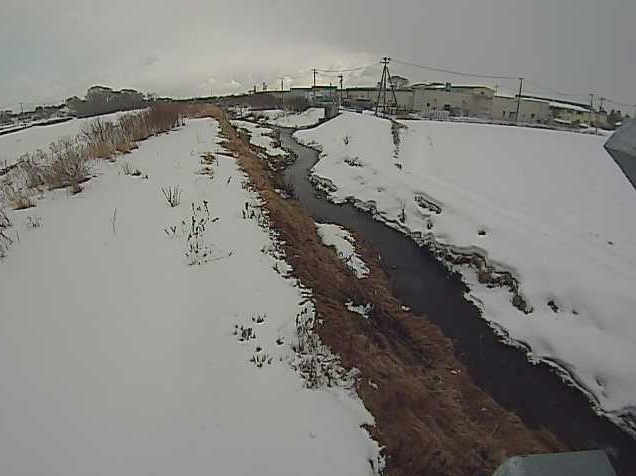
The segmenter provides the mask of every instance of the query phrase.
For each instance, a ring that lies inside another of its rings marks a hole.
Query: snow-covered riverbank
[[[224,154],[216,121],[200,118],[171,133],[142,142],[139,149],[115,162],[95,162],[96,175],[77,196],[61,190],[46,193],[32,209],[8,212],[13,226],[6,231],[15,241],[0,264],[0,299],[2,311],[0,342],[0,373],[3,379],[0,414],[0,473],[5,474],[222,474],[245,475],[348,474],[369,475],[371,461],[377,462],[379,449],[360,425],[374,421],[352,390],[346,387],[309,389],[294,368],[299,358],[292,346],[299,338],[298,325],[314,315],[309,293],[290,277],[256,195],[243,187],[246,179],[233,158]],[[170,208],[161,189],[179,191],[180,204]],[[124,173],[123,163],[140,172],[137,176]]]
[[[403,121],[399,124],[366,115],[347,113],[314,129],[296,132],[295,137],[322,150],[321,159],[314,168],[314,175],[328,186],[330,198],[335,201],[354,200],[362,207],[374,209],[378,218],[403,231],[421,236],[462,252],[478,252],[500,271],[509,271],[519,282],[521,295],[533,312],[526,314],[513,307],[510,291],[480,284],[474,271],[462,266],[466,281],[471,285],[471,297],[482,307],[484,317],[512,341],[529,344],[531,358],[557,363],[598,401],[599,410],[615,418],[632,412],[636,405],[636,376],[630,363],[636,359],[636,323],[631,317],[636,304],[633,290],[636,285],[636,221],[625,219],[636,207],[636,194],[602,147],[605,138],[578,134],[491,125],[445,123],[425,121]]]

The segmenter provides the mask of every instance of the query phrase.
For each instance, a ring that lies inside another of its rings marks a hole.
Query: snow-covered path
[[[20,236],[0,265],[0,422],[0,474],[99,475],[182,474],[281,475],[370,474],[369,460],[377,460],[378,447],[359,426],[373,421],[358,399],[344,390],[308,390],[289,364],[296,315],[311,307],[293,280],[280,277],[286,265],[270,252],[275,247],[267,231],[256,223],[260,212],[255,196],[241,187],[244,178],[233,159],[219,154],[218,127],[211,119],[190,120],[181,130],[144,141],[138,150],[114,163],[100,162],[98,176],[87,183],[84,192],[72,197],[64,191],[51,192],[32,209],[10,213],[15,226],[9,231]],[[190,265],[188,236],[193,218],[206,229],[200,232],[198,259],[204,264]],[[183,191],[180,206],[169,209],[160,188],[178,185]],[[208,164],[215,177],[195,173],[202,168],[200,154],[213,150],[219,164]],[[148,179],[122,174],[122,160],[141,170]],[[251,328],[256,337],[241,343],[234,326]],[[254,357],[266,361],[262,368],[249,361]],[[26,217],[33,217],[41,226],[28,226]]]

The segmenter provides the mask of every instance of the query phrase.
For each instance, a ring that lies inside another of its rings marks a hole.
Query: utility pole
[[[603,110],[603,103],[605,102],[605,98],[603,97],[600,98],[599,109],[599,115],[597,115],[595,123],[595,132],[598,133],[598,121],[599,117]]]
[[[523,82],[524,78],[520,77],[519,80],[520,81],[519,86],[519,90],[517,102],[517,106],[515,118],[515,123],[519,123],[520,105],[521,101],[522,91]]]
[[[315,69],[313,69],[313,86],[315,89],[316,85],[316,80],[317,70]]]
[[[590,104],[588,122],[588,127],[591,127],[592,122],[593,106],[594,94],[592,93],[590,93]]]
[[[284,78],[281,78],[281,96],[280,94],[281,100],[281,108],[283,108],[284,102]]]
[[[341,74],[337,77],[339,78],[340,86],[339,105],[338,103],[339,108],[342,102],[343,92],[343,75]]]
[[[387,81],[390,83],[392,95],[397,108],[397,100],[393,83],[389,70],[388,65],[392,59],[388,57],[383,57],[381,61],[383,65],[382,77],[378,85],[378,97],[376,102],[375,115],[377,115],[381,96],[383,99],[383,114],[386,114],[387,108],[386,98],[387,88]]]

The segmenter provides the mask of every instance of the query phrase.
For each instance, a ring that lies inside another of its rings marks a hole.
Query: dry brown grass
[[[313,290],[317,313],[324,323],[316,329],[324,343],[340,356],[345,367],[357,367],[361,373],[358,390],[365,405],[375,417],[376,426],[368,430],[386,449],[388,473],[394,475],[489,475],[507,456],[565,450],[566,446],[547,430],[534,431],[527,428],[517,416],[501,407],[475,384],[455,355],[451,341],[425,317],[403,312],[400,304],[390,293],[390,286],[374,251],[361,244],[359,251],[371,269],[370,277],[362,281],[355,279],[331,249],[322,245],[312,219],[297,202],[285,200],[274,191],[273,176],[247,144],[243,142],[218,108],[209,107],[189,111],[195,117],[211,116],[219,120],[224,135],[229,139],[227,144],[263,200],[273,226],[280,232],[287,258],[301,282]],[[372,318],[367,321],[348,311],[344,305],[349,299],[373,304]]]
[[[11,184],[6,184],[2,186],[1,193],[2,201],[15,210],[21,210],[34,207],[35,203],[31,197],[28,191]]]
[[[91,177],[91,160],[113,158],[115,154],[124,154],[139,147],[136,143],[153,135],[166,132],[180,124],[182,116],[181,107],[170,103],[157,103],[145,111],[123,115],[116,123],[98,118],[85,125],[77,137],[60,139],[50,145],[49,151],[39,151],[33,154],[26,154],[4,174],[12,173],[17,169],[18,173],[2,187],[2,194],[9,205],[17,209],[27,208],[35,205],[30,196],[33,189],[54,189],[68,187],[71,193],[79,193],[82,189],[81,185]],[[141,175],[140,171],[132,175]]]

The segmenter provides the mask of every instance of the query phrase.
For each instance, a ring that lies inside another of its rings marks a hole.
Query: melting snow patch
[[[369,273],[369,269],[362,259],[355,253],[355,241],[353,237],[347,230],[340,226],[335,224],[323,224],[317,223],[316,225],[318,234],[323,242],[326,246],[333,246],[341,260],[350,268],[359,279],[367,277]]]
[[[315,125],[321,121],[324,117],[324,108],[310,108],[300,113],[296,113],[282,110],[267,110],[259,111],[254,114],[257,119],[261,119],[270,124],[282,127],[293,128],[307,127]]]
[[[286,156],[290,154],[281,148],[276,146],[276,141],[272,136],[273,132],[272,129],[258,125],[252,122],[240,120],[232,120],[231,123],[234,127],[245,130],[250,133],[250,142],[251,144],[264,149],[269,156]]]
[[[369,317],[369,314],[372,308],[372,304],[360,305],[356,305],[351,301],[346,302],[346,307],[349,311],[354,312],[360,315],[366,319],[370,318]]]

